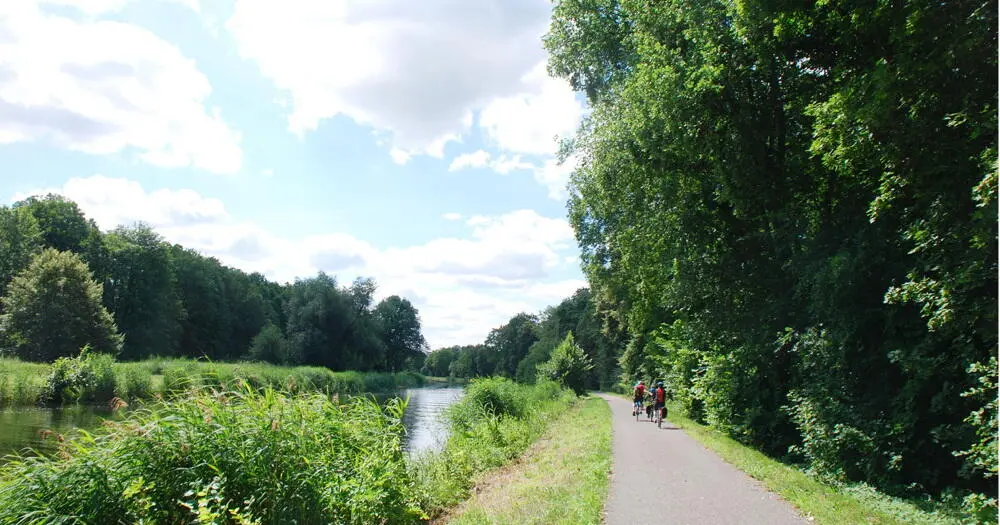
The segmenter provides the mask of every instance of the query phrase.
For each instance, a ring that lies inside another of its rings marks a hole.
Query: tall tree
[[[175,276],[168,246],[148,225],[138,224],[131,227],[120,227],[106,236],[111,262],[109,282],[105,290],[105,302],[114,313],[118,326],[126,338],[121,359],[140,359],[151,355],[160,356],[176,355],[181,332],[182,305],[178,297]]]
[[[384,369],[393,372],[403,369],[407,359],[411,359],[418,354],[422,354],[426,346],[426,342],[422,334],[418,312],[409,300],[393,295],[382,300],[374,309],[374,314],[386,351]]]
[[[77,255],[49,248],[36,255],[28,267],[15,276],[2,300],[4,313],[0,317],[0,328],[13,345],[15,355],[25,360],[49,362],[59,357],[77,355],[83,346],[89,345],[94,351],[115,354],[120,352],[123,338],[118,333],[111,315],[101,304],[101,286],[94,281],[86,265]]]
[[[538,318],[534,314],[520,313],[513,317],[505,324],[491,331],[487,337],[485,344],[486,349],[493,354],[496,361],[496,368],[482,375],[497,374],[512,378],[516,376],[517,366],[527,355],[531,347],[538,339],[537,329],[538,325]]]

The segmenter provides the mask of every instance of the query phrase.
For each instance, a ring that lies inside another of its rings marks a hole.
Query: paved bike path
[[[744,473],[722,460],[685,433],[665,420],[661,429],[641,415],[639,423],[631,413],[632,403],[624,398],[601,394],[611,407],[613,420],[613,464],[609,495],[605,511],[606,525],[627,525],[657,523],[684,525],[710,524],[714,525],[737,524],[800,525],[809,522],[799,516],[793,507]]]

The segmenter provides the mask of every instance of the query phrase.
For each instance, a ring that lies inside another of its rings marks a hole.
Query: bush
[[[566,337],[552,352],[551,358],[537,367],[539,377],[556,381],[564,386],[573,390],[577,395],[583,395],[586,391],[587,380],[593,365],[588,355],[575,343],[572,332],[569,332]]]
[[[114,358],[106,354],[91,353],[89,346],[85,346],[78,357],[72,358],[63,357],[56,360],[53,364],[42,395],[44,401],[54,404],[69,402],[105,402],[114,397],[116,384],[113,366]]]
[[[24,458],[8,464],[0,477],[0,523],[14,523],[30,515],[33,522],[132,523],[206,523],[414,523],[420,515],[401,445],[403,402],[390,402],[385,410],[375,402],[359,398],[341,406],[320,394],[289,397],[269,390],[262,393],[251,391],[211,395],[204,393],[176,402],[163,402],[132,412],[124,421],[107,423],[109,431],[95,438],[80,437],[63,445],[63,459]]]

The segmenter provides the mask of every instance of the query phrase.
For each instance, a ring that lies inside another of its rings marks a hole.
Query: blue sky
[[[59,192],[75,200],[104,230],[139,220],[151,224],[166,238],[248,271],[260,271],[280,282],[325,271],[346,282],[360,275],[376,278],[380,295],[401,294],[416,303],[431,347],[481,342],[489,330],[519,311],[537,312],[584,285],[572,232],[565,218],[566,181],[574,161],[557,164],[555,136],[570,137],[586,110],[583,97],[545,73],[542,41],[550,13],[548,0],[430,0],[418,4],[401,0],[23,0],[0,3],[0,200],[11,202],[37,192]]]

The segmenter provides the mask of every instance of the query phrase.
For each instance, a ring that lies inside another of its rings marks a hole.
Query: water
[[[403,418],[407,433],[404,446],[410,454],[430,450],[437,450],[443,445],[448,436],[448,429],[442,413],[446,408],[458,400],[465,391],[461,388],[449,387],[451,388],[424,388],[408,389],[401,393],[402,398],[409,394],[409,402]]]
[[[79,428],[91,430],[99,426],[104,419],[120,419],[123,412],[112,412],[105,407],[73,406],[65,408],[38,408],[30,407],[0,410],[0,458],[28,447],[46,454],[57,449],[57,435],[61,434],[68,438]],[[409,404],[403,418],[407,433],[404,443],[406,450],[411,454],[440,447],[447,438],[447,427],[441,416],[443,410],[459,399],[464,392],[463,388],[416,388],[399,391],[398,395],[405,398],[409,394]],[[41,437],[46,430],[56,433],[46,438]]]
[[[74,406],[63,408],[46,408],[26,407],[0,410],[0,458],[9,454],[19,452],[26,446],[46,454],[56,450],[59,434],[68,438],[75,434],[77,428],[92,429],[98,427],[103,419],[116,419],[121,417],[121,413],[112,413],[107,407]],[[47,437],[43,437],[43,431],[50,431],[54,433]]]

